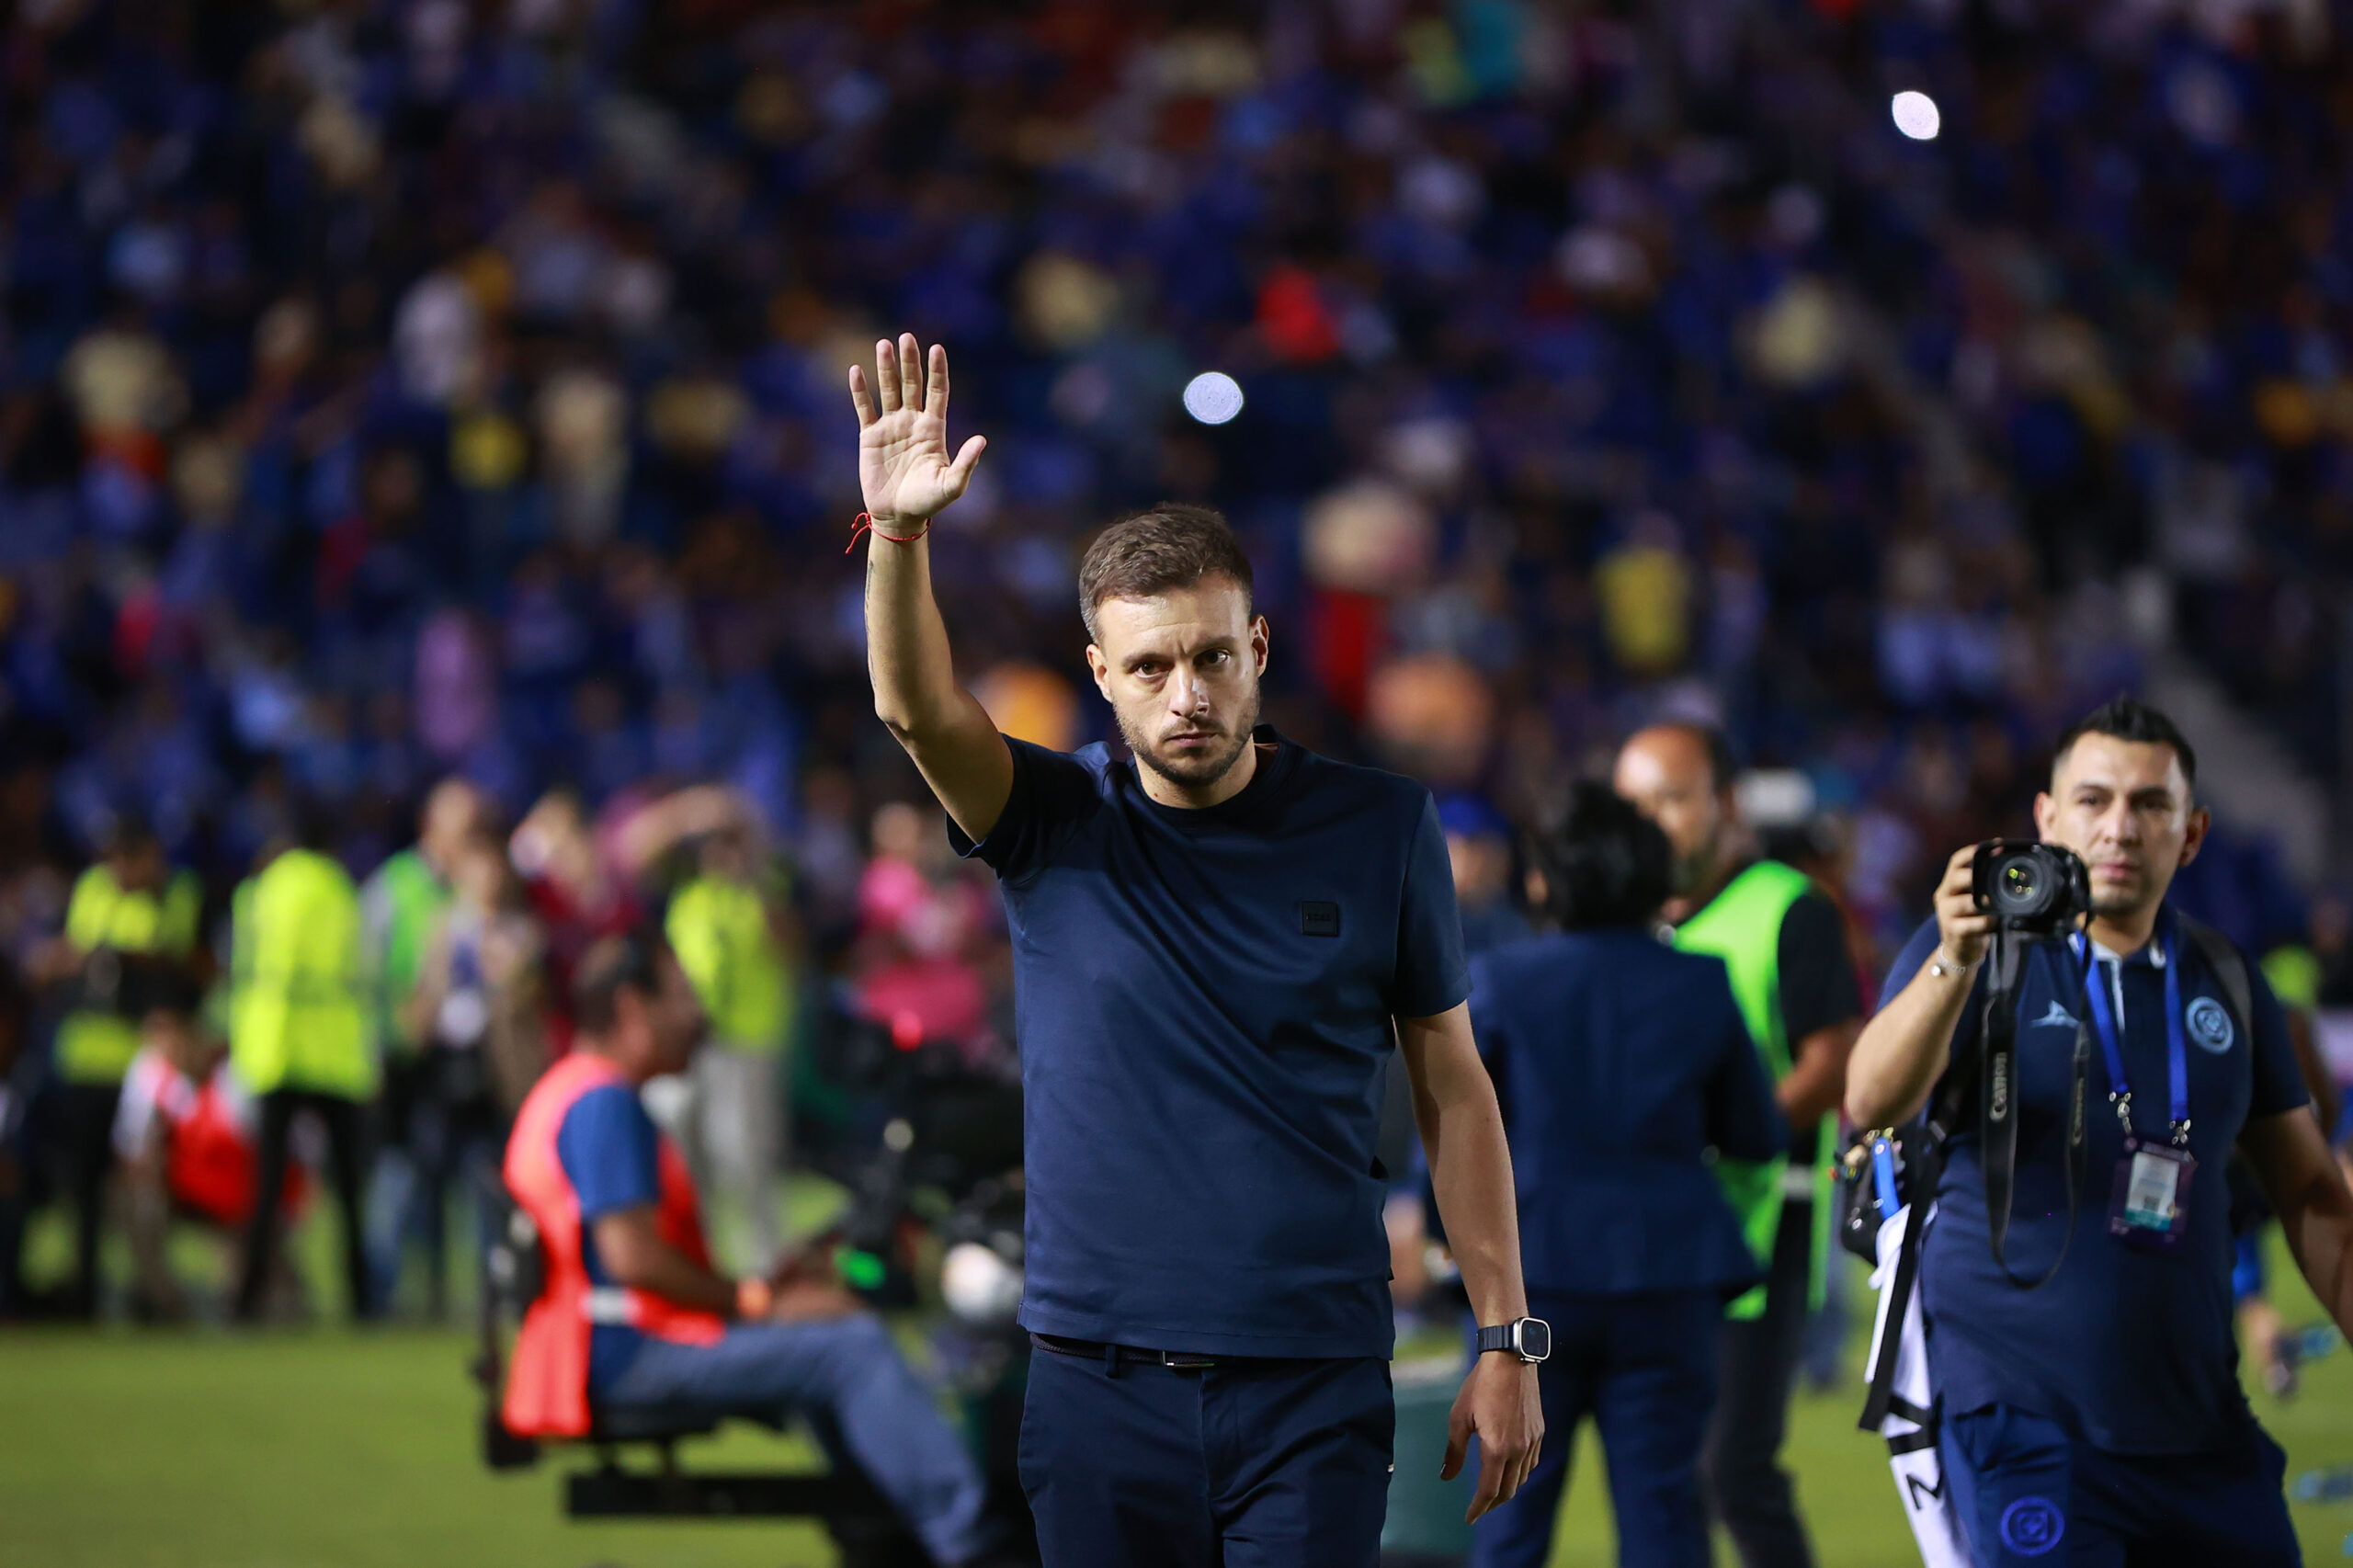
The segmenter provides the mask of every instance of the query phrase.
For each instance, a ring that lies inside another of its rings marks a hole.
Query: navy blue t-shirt
[[[949,824],[959,853],[976,854],[1000,874],[1011,930],[1025,1095],[1027,1237],[1022,1324],[1036,1332],[1198,1353],[1284,1357],[1388,1356],[1393,1345],[1382,1179],[1373,1151],[1394,1017],[1434,1017],[1466,1000],[1469,985],[1447,851],[1429,792],[1410,779],[1317,756],[1260,727],[1257,771],[1242,792],[1211,809],[1165,808],[1145,795],[1132,761],[1114,760],[1101,744],[1067,755],[1009,739],[1016,776],[1005,812],[978,846]]]
[[[622,1084],[607,1084],[588,1090],[567,1110],[555,1139],[559,1161],[578,1197],[585,1267],[592,1287],[606,1287],[616,1283],[600,1259],[593,1233],[594,1221],[605,1215],[660,1202],[658,1131],[633,1088]],[[627,1324],[597,1324],[592,1332],[589,1381],[592,1393],[602,1392],[632,1359],[643,1336]]]
[[[2086,1156],[2075,1238],[2056,1278],[2032,1292],[2010,1285],[1991,1258],[1974,1095],[1952,1140],[1923,1249],[1921,1278],[1932,1379],[1950,1415],[2000,1403],[2047,1417],[2104,1451],[2139,1455],[2209,1452],[2243,1441],[2251,1420],[2237,1377],[2226,1164],[2247,1119],[2293,1110],[2307,1099],[2280,1006],[2256,967],[2248,965],[2254,1019],[2239,1019],[2195,942],[2178,940],[2193,1156],[2187,1235],[2170,1254],[2131,1249],[2109,1235],[2109,1213],[2122,1141],[2102,1050],[2091,1036]],[[2066,949],[2042,943],[2028,952],[2018,1004],[2019,1131],[2015,1200],[2005,1251],[2009,1272],[2029,1282],[2048,1270],[2066,1233],[2064,1157],[2077,1020],[2090,1021],[2079,962]],[[2168,1088],[2164,976],[2155,942],[2124,960],[2119,974],[2124,1005],[2120,1047],[2139,1137],[2162,1142],[2166,1137]],[[1893,966],[1881,1005],[1904,988],[1938,944],[1934,921],[1921,927]],[[1985,980],[1982,968],[1953,1044],[1956,1062],[1976,1048]]]

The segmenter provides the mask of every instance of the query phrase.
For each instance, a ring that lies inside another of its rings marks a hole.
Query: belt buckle
[[[1159,1361],[1165,1369],[1178,1370],[1190,1370],[1209,1369],[1217,1365],[1213,1358],[1176,1352],[1164,1351],[1159,1353]]]

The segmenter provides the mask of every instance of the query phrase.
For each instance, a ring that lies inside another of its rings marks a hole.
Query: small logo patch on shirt
[[[2193,1042],[2210,1053],[2222,1054],[2229,1051],[2234,1040],[2234,1029],[2229,1015],[2221,1003],[2211,997],[2201,996],[2190,1003],[2186,1011],[2187,1032]]]
[[[2027,1496],[2011,1503],[2000,1517],[1999,1529],[2003,1543],[2018,1555],[2031,1557],[2046,1555],[2057,1547],[2064,1537],[2066,1521],[2063,1511],[2051,1500],[2039,1496]]]
[[[1298,905],[1302,936],[1337,937],[1341,932],[1340,909],[1336,903],[1325,901],[1302,901]]]

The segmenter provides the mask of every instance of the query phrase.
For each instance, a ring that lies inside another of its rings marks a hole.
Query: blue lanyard
[[[2171,1142],[2177,1146],[2187,1145],[2190,1126],[2187,1062],[2180,995],[2179,962],[2174,929],[2168,919],[2159,939],[2163,965],[2170,1102]],[[2101,1043],[2112,1086],[2111,1096],[2127,1139],[2133,1137],[2131,1111],[2131,1092],[2123,1064],[2116,1019],[2112,1016],[2109,986],[2087,937],[2080,934],[2074,939],[2084,964],[2085,986],[2096,1031]]]

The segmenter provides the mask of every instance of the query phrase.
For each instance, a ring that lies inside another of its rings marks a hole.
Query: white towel
[[[1926,1568],[1972,1568],[1972,1559],[1943,1479],[1935,1430],[1917,1277],[1902,1304],[1890,1411],[1880,1429],[1888,1445],[1894,1482]],[[1877,1237],[1878,1266],[1870,1281],[1880,1293],[1868,1367],[1877,1368],[1883,1336],[1888,1333],[1891,1301],[1898,1256],[1912,1210],[1908,1205],[1882,1223]]]

